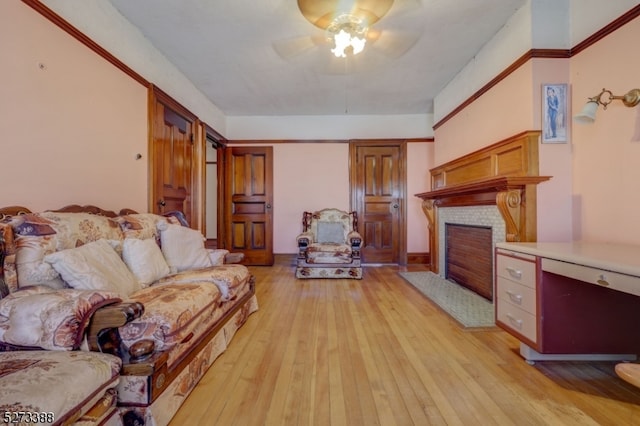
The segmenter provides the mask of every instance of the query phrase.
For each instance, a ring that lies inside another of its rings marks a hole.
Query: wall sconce
[[[622,100],[623,104],[628,107],[634,107],[640,103],[640,89],[633,89],[622,96],[615,96],[611,91],[604,89],[597,95],[590,98],[580,113],[574,116],[574,121],[581,123],[591,123],[595,121],[595,116],[599,105],[602,105],[606,111],[607,106],[615,100]]]

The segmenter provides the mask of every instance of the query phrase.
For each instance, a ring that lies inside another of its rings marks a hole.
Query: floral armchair
[[[296,274],[296,278],[345,278],[362,279],[362,271],[360,253],[363,240],[357,229],[357,215],[356,211],[348,212],[333,208],[329,208],[313,212],[304,212],[302,221],[303,232],[297,236],[298,252]]]

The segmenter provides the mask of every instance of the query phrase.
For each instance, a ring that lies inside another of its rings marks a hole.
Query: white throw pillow
[[[141,286],[145,287],[170,273],[170,269],[159,247],[154,238],[143,239],[133,238],[125,238],[123,245],[122,258],[129,269],[137,279]]]
[[[212,266],[216,266],[223,265],[225,260],[225,256],[230,253],[228,252],[230,251],[223,249],[207,249],[211,263]]]
[[[76,289],[113,291],[122,296],[127,296],[141,289],[141,285],[112,247],[107,240],[101,239],[94,242],[88,243],[76,248],[64,250],[44,256],[44,261],[50,263],[68,285]]]
[[[199,231],[180,225],[159,222],[158,227],[160,232],[161,248],[162,252],[167,263],[173,272],[181,272],[187,270],[199,269],[212,266],[208,251],[204,246],[204,237]]]

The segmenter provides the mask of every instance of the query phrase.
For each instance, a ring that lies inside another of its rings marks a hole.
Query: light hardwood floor
[[[540,362],[530,366],[518,355],[518,341],[498,328],[465,330],[401,278],[397,272],[408,268],[389,266],[365,268],[364,280],[295,280],[293,266],[288,262],[281,261],[272,267],[249,267],[257,279],[257,292],[260,308],[237,333],[227,351],[217,359],[172,420],[171,425],[509,425],[640,425],[640,390],[617,378],[611,362]]]

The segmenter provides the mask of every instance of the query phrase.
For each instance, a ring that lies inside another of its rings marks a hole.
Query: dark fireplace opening
[[[493,263],[492,240],[492,228],[483,226],[455,224],[445,223],[445,277],[475,292],[493,302]]]

